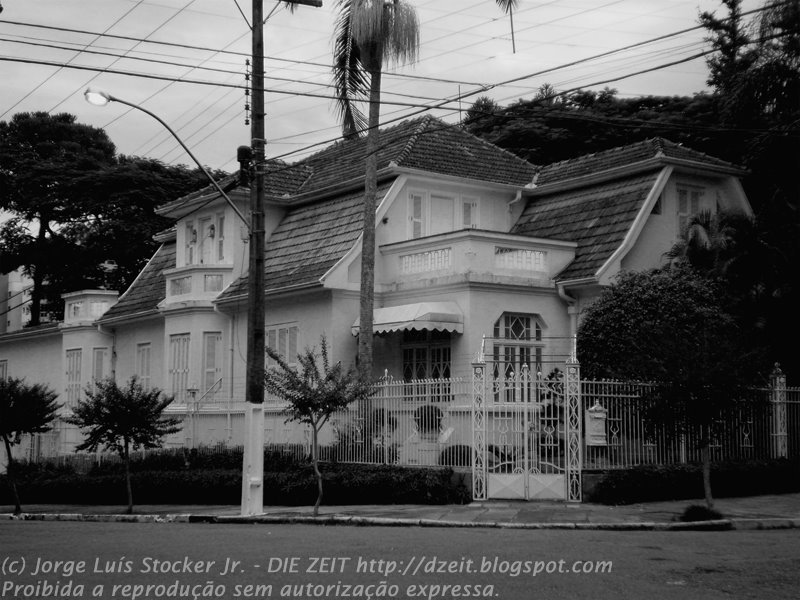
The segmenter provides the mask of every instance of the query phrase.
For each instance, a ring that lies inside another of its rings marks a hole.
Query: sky
[[[171,164],[191,164],[191,159],[163,126],[149,115],[116,102],[100,108],[86,103],[82,93],[89,85],[154,112],[171,126],[203,164],[215,169],[236,170],[236,147],[250,144],[249,126],[245,124],[246,61],[251,51],[251,0],[1,0],[4,11],[0,14],[0,121],[20,112],[40,111],[73,113],[79,122],[104,128],[120,154],[147,156]],[[512,47],[511,22],[493,0],[407,0],[416,8],[420,23],[420,57],[415,64],[386,66],[383,81],[382,123],[426,113],[454,123],[478,96],[487,95],[501,105],[532,97],[545,82],[560,90],[617,88],[619,96],[690,95],[707,90],[705,59],[699,58],[660,69],[709,49],[702,29],[669,35],[696,26],[700,10],[724,12],[718,0],[520,0],[513,14],[514,40]],[[337,140],[340,132],[332,98],[331,77],[332,34],[337,11],[337,0],[323,0],[323,8],[300,6],[293,13],[274,0],[264,0],[265,42],[267,156],[293,162]],[[743,10],[754,10],[763,3],[758,0],[743,0]]]

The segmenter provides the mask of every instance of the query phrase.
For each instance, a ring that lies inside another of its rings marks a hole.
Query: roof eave
[[[713,164],[685,159],[678,159],[660,155],[636,162],[604,170],[599,172],[527,188],[522,191],[525,196],[532,196],[547,195],[579,187],[584,187],[595,184],[669,166],[738,177],[747,174],[746,170],[737,167]]]
[[[432,178],[444,181],[459,183],[476,187],[489,188],[504,191],[517,191],[525,184],[508,184],[480,179],[476,179],[460,176],[444,174],[433,171],[409,167],[394,166],[394,170],[397,175],[408,175],[412,176]]]

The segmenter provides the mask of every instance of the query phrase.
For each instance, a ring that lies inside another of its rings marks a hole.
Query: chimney
[[[237,160],[240,164],[239,175],[239,185],[245,187],[249,187],[250,179],[250,172],[252,157],[252,149],[248,146],[239,146],[237,150]]]

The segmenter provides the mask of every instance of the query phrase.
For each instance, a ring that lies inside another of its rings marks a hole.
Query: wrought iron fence
[[[333,415],[320,434],[322,460],[374,464],[433,465],[470,469],[472,461],[472,381],[461,379],[436,379],[408,381],[385,378],[366,409],[356,405]],[[643,464],[672,464],[699,461],[699,429],[665,425],[651,418],[651,384],[610,381],[581,381],[583,424],[583,470],[620,469]],[[710,445],[714,460],[759,459],[782,456],[800,458],[800,388],[755,389],[750,397],[736,403],[718,422]],[[169,414],[182,420],[183,429],[165,439],[167,448],[202,448],[242,446],[244,439],[245,403],[206,397],[201,401],[170,405]],[[265,444],[268,449],[301,459],[311,455],[311,436],[308,426],[286,421],[285,404],[273,397],[265,403]],[[19,449],[18,457],[33,460],[73,453],[55,440],[64,433],[53,432]],[[486,400],[491,403],[514,400],[493,391]],[[115,459],[93,454],[81,460],[92,462]]]
[[[320,433],[320,458],[325,461],[354,463],[446,466],[457,468],[469,468],[471,464],[471,382],[463,379],[431,379],[407,381],[383,378],[367,409],[355,405],[333,414]],[[222,444],[239,445],[243,443],[245,402],[205,401],[172,405],[168,410],[171,415],[183,419],[183,429],[167,439],[167,447],[191,447]],[[265,406],[265,443],[268,449],[280,450],[299,459],[307,458],[311,452],[311,432],[307,426],[287,421],[284,403],[274,397],[268,397]]]
[[[699,462],[702,433],[700,426],[655,418],[654,384],[613,381],[585,381],[581,381],[585,429],[583,469],[621,469],[644,464],[674,464]],[[783,388],[784,398],[778,402],[775,388],[753,389],[749,396],[733,403],[714,423],[710,430],[710,446],[712,461],[800,457],[800,388]],[[786,443],[781,448],[780,439]]]

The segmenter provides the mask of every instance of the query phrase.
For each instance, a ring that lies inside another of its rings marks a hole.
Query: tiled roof
[[[317,283],[324,274],[353,247],[362,230],[362,202],[363,192],[359,191],[335,197],[328,200],[295,208],[286,215],[268,240],[265,261],[267,291],[286,287]],[[246,293],[247,281],[246,275],[233,283],[219,298],[223,299]],[[384,184],[378,188],[378,205],[392,184]]]
[[[447,124],[430,116],[403,122],[381,131],[380,146],[378,154],[378,170],[393,163],[401,167],[414,168],[430,172],[514,185],[524,185],[532,181],[535,171],[534,165],[455,126]],[[366,138],[337,143],[295,165],[275,169],[268,175],[266,187],[270,195],[283,196],[317,192],[344,182],[364,177]]]
[[[393,127],[382,129],[378,157],[378,169],[383,169],[393,163],[401,167],[414,168],[430,172],[514,185],[524,185],[531,182],[537,169],[534,165],[453,125],[448,124],[429,116],[405,121]],[[309,194],[336,187],[342,183],[363,178],[365,166],[366,137],[338,142],[319,152],[291,165],[276,161],[267,161],[265,186],[266,194],[272,198],[287,199],[300,194]],[[184,204],[191,200],[213,192],[212,185],[163,205]],[[218,182],[227,192],[236,187],[237,175],[231,175]]]
[[[0,334],[0,342],[7,338],[15,338],[21,335],[37,332],[40,333],[50,330],[56,331],[61,323],[58,322],[48,322],[33,326],[27,326],[17,330]]]
[[[513,229],[512,233],[536,237],[573,241],[578,243],[575,259],[557,276],[557,280],[568,280],[594,276],[597,271],[622,243],[649,192],[653,187],[660,172],[655,171],[578,189],[531,197],[525,209]]]
[[[102,322],[117,317],[126,316],[152,310],[165,298],[166,290],[166,279],[162,271],[176,266],[176,243],[164,243],[157,251],[132,285],[120,298],[98,321]]]
[[[735,165],[662,138],[653,138],[636,143],[547,165],[541,168],[536,178],[536,182],[539,186],[575,178],[629,165],[649,159],[660,157],[665,159],[686,160],[729,169],[742,170]]]

